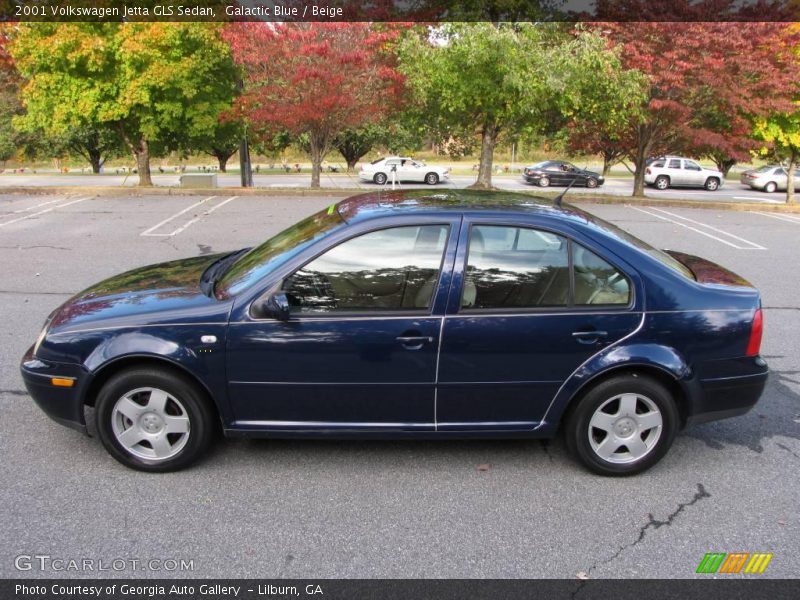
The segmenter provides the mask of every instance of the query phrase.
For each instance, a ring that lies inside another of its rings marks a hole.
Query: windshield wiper
[[[225,255],[207,267],[201,276],[200,281],[200,287],[204,294],[210,297],[213,293],[215,285],[218,280],[236,260],[251,249],[250,247]]]

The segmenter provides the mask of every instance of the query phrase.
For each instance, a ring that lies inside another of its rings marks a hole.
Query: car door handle
[[[608,333],[605,331],[590,330],[592,331],[577,331],[572,333],[572,337],[576,339],[579,343],[586,344],[594,343],[601,338],[605,338],[608,337]]]
[[[433,337],[429,336],[398,336],[395,340],[399,341],[405,345],[412,345],[428,343],[433,343]]]

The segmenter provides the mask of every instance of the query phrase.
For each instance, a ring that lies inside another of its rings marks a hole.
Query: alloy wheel
[[[597,456],[607,462],[618,464],[628,464],[641,460],[655,448],[661,435],[663,427],[663,418],[661,412],[655,402],[646,396],[636,393],[626,393],[614,396],[602,403],[593,414],[589,423],[588,434],[590,446]]]

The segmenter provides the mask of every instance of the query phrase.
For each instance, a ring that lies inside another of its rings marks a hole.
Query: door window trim
[[[636,287],[633,279],[626,270],[620,268],[616,263],[594,249],[575,240],[572,236],[553,228],[545,226],[521,224],[510,224],[506,222],[494,222],[474,221],[469,224],[463,262],[461,270],[461,284],[458,296],[458,307],[457,312],[446,316],[483,316],[487,317],[494,316],[503,317],[511,315],[541,315],[562,313],[567,314],[586,313],[591,314],[608,313],[615,314],[627,312],[632,312],[636,304]],[[472,229],[477,226],[488,226],[527,229],[549,233],[567,239],[568,264],[569,272],[569,304],[561,306],[539,307],[471,308],[462,306],[463,296],[466,284],[466,273],[469,262],[469,245],[472,238]],[[574,304],[575,288],[573,257],[573,244],[578,244],[596,255],[617,270],[625,279],[628,283],[629,291],[629,301],[626,305],[604,304]]]
[[[430,305],[427,309],[414,309],[367,311],[358,309],[335,312],[303,314],[295,313],[290,316],[290,321],[310,320],[319,321],[360,320],[396,318],[401,319],[417,317],[442,317],[433,315],[433,311],[436,297],[442,283],[443,269],[448,250],[454,230],[459,232],[461,228],[454,228],[455,221],[445,221],[435,220],[428,222],[385,224],[376,228],[364,230],[342,239],[318,252],[281,278],[279,282],[250,301],[246,311],[247,316],[253,321],[261,322],[276,321],[272,318],[255,316],[252,311],[253,305],[272,294],[282,290],[286,280],[315,260],[335,248],[356,238],[376,232],[391,229],[430,226],[445,226],[447,231],[439,267],[437,281],[433,289]]]

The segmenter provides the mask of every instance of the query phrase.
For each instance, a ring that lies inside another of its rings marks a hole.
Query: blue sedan
[[[621,475],[644,471],[662,458],[683,425],[744,414],[758,401],[769,371],[759,354],[762,330],[761,295],[751,284],[722,267],[698,257],[659,250],[577,208],[522,194],[450,190],[439,192],[378,192],[349,198],[294,225],[256,248],[159,264],[121,274],[81,292],[50,314],[39,338],[22,359],[21,374],[32,397],[52,419],[86,433],[85,406],[93,406],[98,434],[112,456],[127,466],[146,471],[166,471],[187,467],[207,450],[218,428],[229,436],[278,437],[553,437],[560,428],[572,453],[588,468],[600,474]]]

